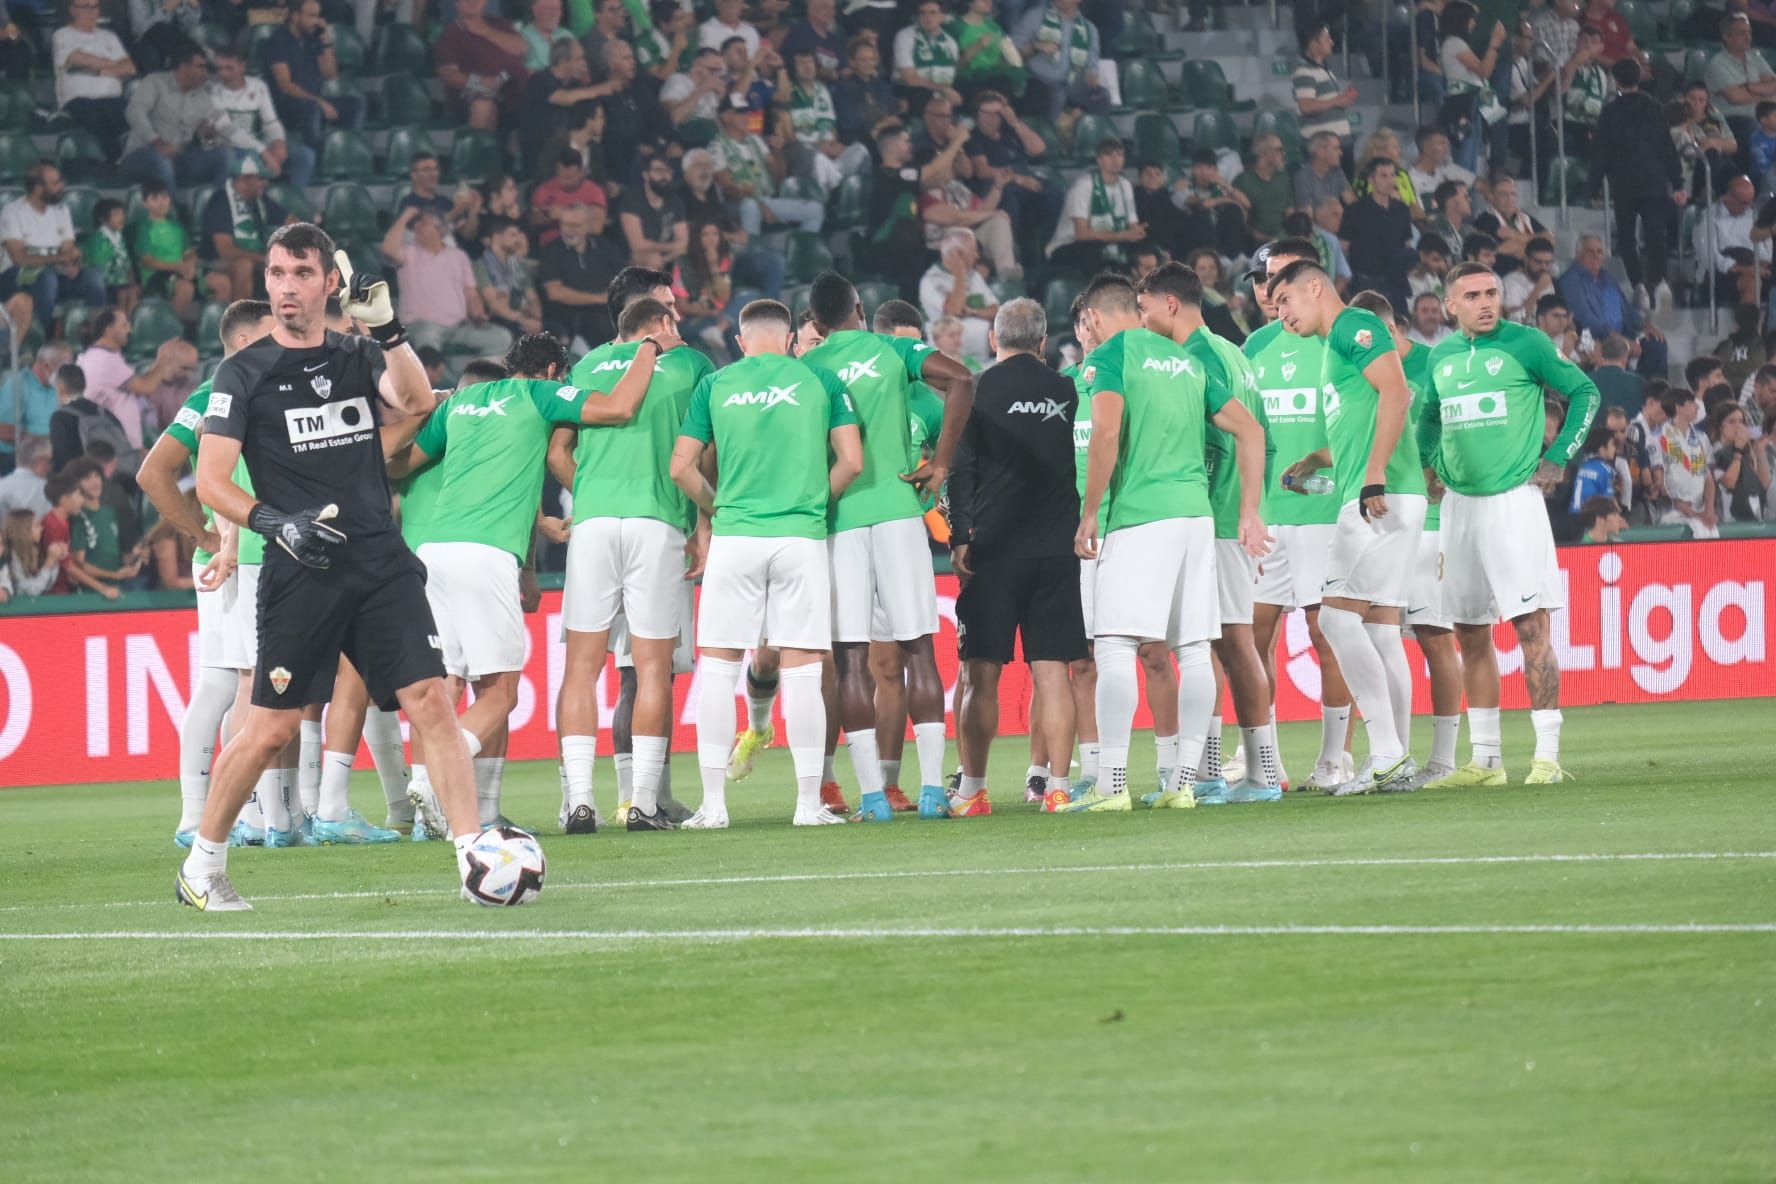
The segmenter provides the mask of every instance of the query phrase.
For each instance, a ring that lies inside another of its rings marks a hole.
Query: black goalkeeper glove
[[[325,570],[331,566],[331,549],[345,541],[347,535],[326,523],[338,515],[338,507],[333,504],[288,515],[261,502],[249,514],[248,527],[281,547],[300,563],[314,569]]]

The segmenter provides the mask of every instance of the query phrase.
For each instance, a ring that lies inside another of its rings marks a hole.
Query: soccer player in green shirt
[[[239,596],[235,555],[218,555],[224,548],[211,515],[197,516],[179,489],[180,479],[195,457],[211,383],[205,381],[192,394],[143,459],[136,480],[162,518],[198,543],[194,558],[198,628],[198,673],[180,730],[180,772],[181,814],[174,841],[188,848],[208,797],[208,779],[223,719],[250,677],[252,663],[238,667],[230,637],[229,603]],[[236,300],[225,310],[218,329],[225,357],[269,332],[271,309],[266,300]]]
[[[1193,791],[1199,803],[1222,804],[1281,800],[1281,772],[1271,720],[1269,686],[1263,665],[1253,643],[1252,624],[1258,562],[1239,541],[1242,489],[1237,466],[1236,441],[1217,427],[1209,431],[1206,442],[1209,498],[1213,512],[1220,634],[1210,645],[1231,688],[1245,750],[1252,758],[1245,778],[1230,786],[1220,769],[1221,699],[1218,687],[1208,720],[1203,757],[1195,773]],[[1203,285],[1193,269],[1172,261],[1152,271],[1137,286],[1145,326],[1180,345],[1202,370],[1205,383],[1221,399],[1243,404],[1264,433],[1266,474],[1275,451],[1267,427],[1263,399],[1251,367],[1239,348],[1206,328],[1202,316]]]
[[[620,427],[581,430],[571,425],[557,426],[549,449],[552,472],[572,490],[574,514],[562,607],[567,660],[556,713],[568,786],[564,833],[592,833],[596,827],[593,771],[598,723],[595,689],[619,614],[628,634],[637,686],[632,725],[632,791],[623,820],[631,829],[663,829],[658,797],[671,732],[673,656],[681,637],[680,604],[707,545],[707,522],[699,528],[697,510],[669,476],[670,457],[694,389],[713,368],[705,356],[687,348],[662,354],[636,418]],[[618,339],[592,350],[573,368],[572,380],[602,397],[615,386],[650,340],[673,334],[674,317],[662,302],[646,297],[627,301],[618,319]]]
[[[1549,612],[1565,607],[1565,593],[1542,493],[1559,479],[1589,430],[1601,399],[1596,385],[1561,354],[1541,331],[1504,321],[1500,315],[1500,284],[1497,275],[1479,263],[1462,263],[1447,276],[1445,303],[1459,328],[1432,351],[1429,366],[1437,400],[1428,404],[1419,425],[1420,448],[1434,460],[1444,487],[1442,537],[1445,604],[1453,620],[1464,666],[1472,760],[1437,784],[1460,786],[1505,785],[1499,730],[1500,679],[1493,643],[1492,627],[1500,617],[1511,619],[1521,650],[1537,745],[1527,783],[1554,783],[1567,777],[1559,765],[1560,673],[1549,630]],[[1551,445],[1544,446],[1544,388],[1551,388],[1569,400],[1565,420]]]
[[[1199,365],[1171,340],[1143,327],[1135,291],[1128,281],[1108,274],[1093,281],[1084,294],[1084,314],[1102,343],[1085,360],[1083,374],[1093,398],[1092,439],[1075,553],[1098,560],[1093,623],[1098,667],[1097,703],[1102,780],[1062,812],[1126,811],[1131,809],[1127,772],[1129,738],[1137,701],[1135,663],[1141,642],[1164,640],[1179,664],[1178,763],[1172,780],[1153,805],[1184,809],[1196,804],[1186,773],[1199,765],[1216,692],[1208,642],[1219,636],[1213,521],[1204,456],[1208,423],[1234,434],[1242,488],[1239,534],[1249,553],[1262,554],[1266,535],[1257,509],[1263,478],[1263,431],[1247,409],[1223,390],[1209,390]],[[1098,517],[1108,497],[1106,532],[1100,549]]]
[[[1303,787],[1330,790],[1351,779],[1356,771],[1347,750],[1352,700],[1331,647],[1320,628],[1320,603],[1338,510],[1337,499],[1329,496],[1300,497],[1273,479],[1265,489],[1260,511],[1274,535],[1272,549],[1261,566],[1253,613],[1254,643],[1265,664],[1274,705],[1278,678],[1275,666],[1276,642],[1283,614],[1300,607],[1319,664],[1322,741],[1315,765]],[[1242,350],[1251,362],[1265,400],[1268,426],[1281,466],[1326,446],[1325,425],[1319,413],[1318,375],[1325,343],[1290,333],[1278,317],[1264,281],[1295,259],[1319,260],[1318,248],[1312,240],[1291,237],[1275,240],[1254,255],[1254,292],[1268,322],[1249,337]],[[1245,771],[1243,749],[1226,766],[1227,776],[1238,779]]]
[[[1410,757],[1411,677],[1401,638],[1401,618],[1426,507],[1425,484],[1415,441],[1406,430],[1411,398],[1388,323],[1371,311],[1347,306],[1318,262],[1293,261],[1269,279],[1269,291],[1287,328],[1298,335],[1326,340],[1319,381],[1329,446],[1291,464],[1283,479],[1295,488],[1321,468],[1332,467],[1340,510],[1322,597],[1321,622],[1365,721],[1371,752],[1355,777],[1332,791],[1339,795],[1417,789],[1417,770]]]
[[[973,400],[974,379],[964,366],[918,341],[865,331],[861,304],[850,280],[828,271],[814,278],[808,305],[824,341],[801,358],[808,365],[832,371],[846,385],[858,420],[864,448],[864,470],[833,506],[828,548],[832,572],[832,648],[840,698],[840,713],[860,787],[859,819],[871,821],[891,820],[892,809],[883,791],[877,743],[875,688],[868,661],[871,641],[896,642],[900,661],[935,670],[933,638],[938,628],[935,581],[918,497],[924,490],[940,490]],[[944,707],[940,680],[919,679],[912,685],[909,705],[920,763],[922,816],[943,816]],[[906,473],[909,446],[908,389],[922,379],[945,399],[945,422],[932,460]]]
[[[528,550],[541,499],[548,443],[554,424],[622,425],[638,410],[662,354],[681,343],[672,335],[645,341],[608,398],[591,398],[591,391],[564,383],[570,365],[564,347],[549,333],[521,336],[504,359],[511,378],[462,389],[447,402],[447,414],[430,416],[405,455],[391,459],[390,474],[398,476],[442,456],[442,482],[426,528],[419,533],[415,552],[426,567],[426,587],[452,688],[466,680],[475,687],[475,700],[459,720],[473,757],[500,733],[515,705],[526,648],[518,570]],[[477,768],[477,795],[481,825],[491,825],[500,813],[496,769]]]
[[[827,559],[828,509],[864,468],[861,434],[844,385],[835,375],[790,356],[791,314],[776,300],[749,303],[739,314],[742,360],[704,377],[697,387],[671,457],[670,476],[712,523],[697,624],[699,651],[698,747],[704,799],[692,822],[701,830],[727,826],[725,791],[742,654],[765,636],[780,650],[783,706],[797,785],[795,825],[826,825],[846,821],[820,801],[826,714],[822,693],[822,662],[832,638],[831,577]],[[712,443],[716,450],[717,488],[712,489],[701,467],[704,454]]]

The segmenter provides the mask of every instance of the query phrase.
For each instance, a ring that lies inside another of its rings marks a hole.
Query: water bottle
[[[1322,472],[1316,472],[1297,483],[1288,475],[1283,476],[1283,483],[1286,488],[1296,489],[1303,493],[1311,495],[1324,495],[1334,493],[1335,485],[1333,478]]]

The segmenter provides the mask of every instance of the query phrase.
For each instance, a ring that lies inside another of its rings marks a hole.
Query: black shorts
[[[330,701],[341,655],[350,660],[365,682],[371,704],[392,705],[397,691],[425,679],[445,675],[439,640],[425,590],[424,565],[396,539],[386,550],[340,556],[326,572],[307,568],[269,544],[258,587],[257,616],[259,655],[252,695],[254,705],[277,709],[297,709]]]
[[[1081,660],[1088,655],[1081,604],[1079,562],[1076,557],[1029,558],[975,555],[974,574],[963,587],[956,605],[960,657],[1006,664],[1014,658],[1014,641],[1020,636],[1024,662]]]

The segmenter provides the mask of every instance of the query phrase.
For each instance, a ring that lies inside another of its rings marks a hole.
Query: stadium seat
[[[1170,169],[1182,162],[1182,155],[1179,137],[1169,115],[1151,112],[1136,115],[1134,127],[1134,147],[1131,166],[1139,162],[1155,161]]]
[[[272,73],[264,59],[264,51],[269,41],[282,26],[282,22],[269,22],[253,25],[247,35],[246,44],[247,59],[255,72],[260,73],[269,78]]]
[[[184,333],[183,323],[167,301],[154,298],[145,298],[138,304],[131,321],[131,335],[125,351],[126,358],[134,364],[150,360],[165,341],[181,337]]]
[[[434,104],[428,87],[423,81],[404,74],[394,74],[383,78],[378,107],[378,124],[383,127],[417,129],[436,126],[438,122]]]
[[[1108,117],[1087,114],[1080,117],[1074,128],[1070,159],[1076,163],[1089,164],[1095,161],[1097,145],[1103,139],[1117,136],[1116,128]]]
[[[192,187],[185,195],[184,207],[187,227],[194,242],[201,233],[201,226],[203,214],[215,192],[215,185],[205,184]],[[138,200],[136,191],[131,192],[131,202]]]
[[[1120,63],[1120,85],[1122,104],[1112,109],[1117,113],[1161,110],[1170,105],[1171,99],[1163,75],[1152,61],[1142,58],[1132,58]]]
[[[72,129],[63,132],[57,137],[55,159],[65,178],[72,182],[109,179],[116,169],[96,137],[91,133],[82,129]]]
[[[786,251],[788,274],[793,283],[807,283],[823,271],[830,269],[834,266],[833,256],[823,235],[809,232],[794,232],[789,237]]]
[[[866,322],[871,321],[879,307],[886,301],[899,298],[899,289],[894,283],[879,281],[858,282],[856,289],[865,313]]]
[[[69,185],[65,187],[62,204],[68,210],[77,236],[83,235],[93,228],[91,217],[93,209],[103,196],[98,189],[86,186]]]
[[[837,229],[854,229],[864,227],[868,216],[869,204],[869,174],[865,172],[845,177],[836,190],[832,198],[827,225]]]
[[[333,129],[326,134],[315,176],[319,181],[354,180],[369,180],[376,177],[374,155],[369,141],[362,133],[344,129]]]
[[[1617,541],[1626,543],[1683,541],[1692,538],[1688,525],[1668,525],[1656,524],[1628,527],[1617,536]]]
[[[1072,300],[1084,285],[1085,280],[1076,275],[1056,275],[1048,281],[1044,289],[1043,301],[1046,319],[1052,334],[1056,336],[1064,332],[1071,333],[1072,323],[1070,315]]]
[[[685,120],[677,129],[677,138],[687,149],[705,147],[720,135],[720,128],[714,120],[698,118]]]
[[[1722,539],[1735,539],[1776,537],[1776,522],[1723,522],[1718,525],[1719,534]]]
[[[321,94],[328,100],[335,100],[343,97],[356,99],[367,108],[368,102],[361,82],[355,78],[340,77],[324,81]]]
[[[80,300],[68,300],[60,302],[57,309],[61,324],[60,339],[74,343],[80,343],[83,328],[96,309]]]
[[[322,205],[321,223],[335,239],[375,243],[380,239],[378,212],[369,192],[359,183],[339,182],[327,186]]]
[[[493,133],[477,129],[463,128],[455,131],[450,160],[450,172],[455,179],[479,182],[505,169],[505,163],[498,142]]]
[[[1204,110],[1197,113],[1193,123],[1191,141],[1193,149],[1209,148],[1238,150],[1239,142],[1237,129],[1226,113],[1214,110]]]
[[[389,132],[386,147],[386,159],[384,174],[389,177],[399,177],[405,179],[409,174],[412,158],[421,153],[440,155],[436,144],[424,129],[416,126],[397,126]]]
[[[226,307],[215,301],[209,301],[202,308],[196,332],[196,344],[201,358],[207,359],[219,357],[223,351],[219,336],[222,317]]]
[[[1050,162],[1059,162],[1065,159],[1062,140],[1053,122],[1043,115],[1034,115],[1025,118],[1024,123],[1043,140],[1045,151],[1041,159]]]
[[[1566,192],[1569,205],[1579,203],[1586,189],[1588,178],[1588,170],[1584,161],[1576,157],[1560,156],[1552,160],[1542,180],[1541,201],[1543,205],[1558,206],[1560,201],[1562,174],[1566,179]]]
[[[1133,9],[1128,12],[1123,31],[1112,45],[1107,48],[1106,55],[1115,58],[1125,66],[1130,59],[1143,58],[1153,62],[1169,62],[1185,58],[1183,51],[1167,50],[1162,32],[1145,10]]]
[[[1692,48],[1686,51],[1684,59],[1684,72],[1686,84],[1703,80],[1706,67],[1711,55],[1707,50]]]
[[[1221,111],[1242,112],[1252,110],[1256,104],[1251,100],[1236,100],[1232,88],[1218,62],[1212,59],[1198,59],[1185,62],[1182,68],[1182,83],[1194,106]]]
[[[0,180],[17,184],[22,183],[26,172],[39,158],[39,154],[30,136],[21,131],[0,130]]]
[[[285,180],[280,180],[271,184],[268,191],[270,197],[298,220],[312,221],[315,213],[314,207],[306,191]]]
[[[373,71],[382,74],[405,74],[411,77],[423,78],[431,76],[433,69],[432,52],[422,35],[408,23],[393,23],[382,26],[377,35],[372,58]]]
[[[363,40],[353,25],[344,22],[331,25],[336,63],[341,74],[356,77],[361,76],[368,56],[367,49]]]
[[[791,311],[793,319],[799,321],[802,313],[807,309],[811,285],[806,283],[785,284],[780,299]]]

